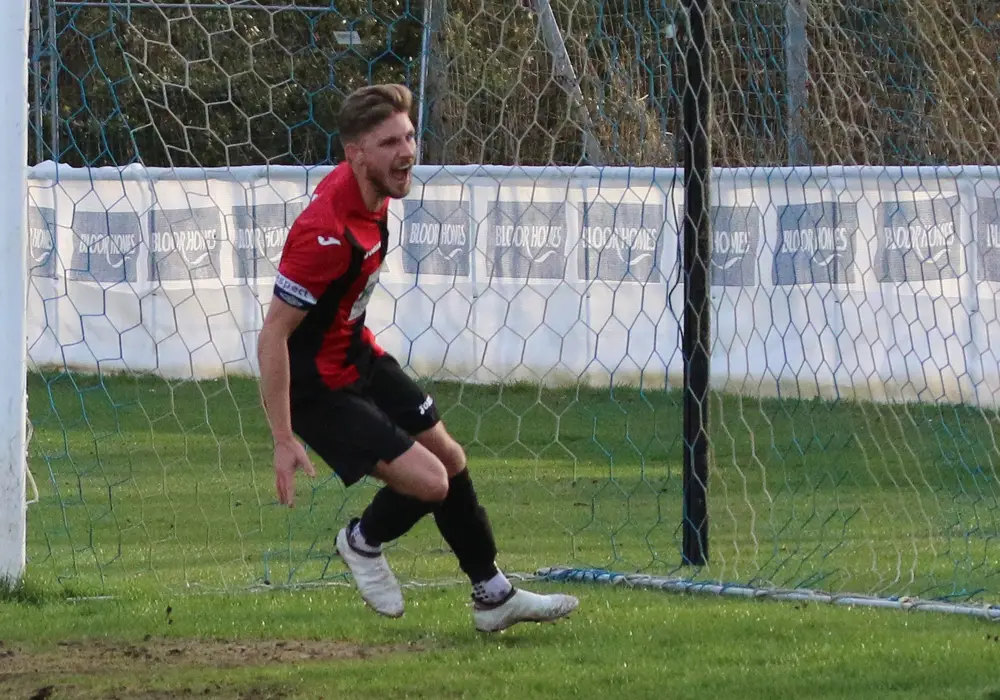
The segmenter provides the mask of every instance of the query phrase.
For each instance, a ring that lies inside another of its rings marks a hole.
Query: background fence
[[[672,165],[678,152],[681,23],[676,2],[645,0],[559,0],[500,4],[460,0],[274,3],[82,2],[35,0],[32,50],[33,110],[32,154],[35,161],[52,160],[74,165],[227,166],[254,164],[324,164],[336,160],[338,149],[333,117],[344,94],[367,81],[403,81],[422,97],[422,163],[575,164],[584,160],[584,126],[590,127],[606,165]],[[1000,19],[987,3],[938,0],[730,0],[712,3],[713,96],[712,129],[714,164],[722,167],[818,164],[920,165],[996,164]],[[555,49],[539,19],[550,8],[572,69],[554,63]]]

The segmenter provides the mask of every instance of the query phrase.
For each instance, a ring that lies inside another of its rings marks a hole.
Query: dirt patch
[[[282,700],[288,697],[290,691],[280,688],[271,688],[260,686],[241,688],[214,683],[210,683],[196,688],[184,687],[168,690],[143,690],[132,687],[126,687],[98,690],[89,690],[71,685],[57,687],[53,685],[44,686],[35,691],[27,690],[19,694],[15,694],[12,698],[27,698],[27,700],[105,700],[174,700],[178,698],[194,698],[216,700]],[[0,689],[8,690],[5,686],[0,685]]]
[[[371,646],[328,640],[269,640],[234,642],[230,641],[160,638],[149,638],[133,643],[95,639],[83,641],[60,642],[56,648],[37,651],[26,651],[0,644],[0,681],[18,676],[40,674],[49,678],[56,674],[94,675],[139,668],[147,671],[156,666],[185,666],[219,668],[351,659],[366,659],[394,653],[420,651],[422,646],[415,644]]]

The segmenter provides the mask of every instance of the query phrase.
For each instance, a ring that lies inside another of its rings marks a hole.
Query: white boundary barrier
[[[1000,327],[995,296],[1000,280],[1000,169],[834,167],[715,170],[712,225],[713,387],[754,395],[957,402],[996,406],[1000,387],[996,347]],[[680,385],[680,331],[683,309],[680,226],[683,209],[682,173],[675,169],[466,166],[420,166],[409,198],[391,203],[389,256],[367,320],[389,350],[415,372],[476,383],[522,379],[558,383]],[[28,353],[32,364],[107,371],[125,370],[195,378],[256,372],[255,337],[270,297],[275,263],[291,222],[329,168],[251,167],[226,169],[72,168],[47,162],[29,169],[29,225],[31,264],[28,307]]]

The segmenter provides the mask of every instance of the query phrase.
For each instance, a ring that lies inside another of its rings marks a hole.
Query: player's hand
[[[295,493],[294,482],[295,472],[300,468],[311,478],[316,477],[316,472],[303,447],[298,441],[294,439],[280,441],[275,444],[274,455],[275,481],[279,502],[294,508],[294,499]]]

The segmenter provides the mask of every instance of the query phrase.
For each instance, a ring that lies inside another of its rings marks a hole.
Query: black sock
[[[495,561],[497,554],[493,533],[485,509],[479,505],[469,471],[465,469],[457,475],[450,478],[448,495],[433,511],[436,522],[440,532],[457,557],[460,567],[473,584],[488,580],[498,573]]]
[[[360,528],[365,541],[374,547],[393,541],[407,532],[425,515],[430,513],[435,504],[398,493],[385,485],[377,492],[372,501],[363,513],[360,520]]]

